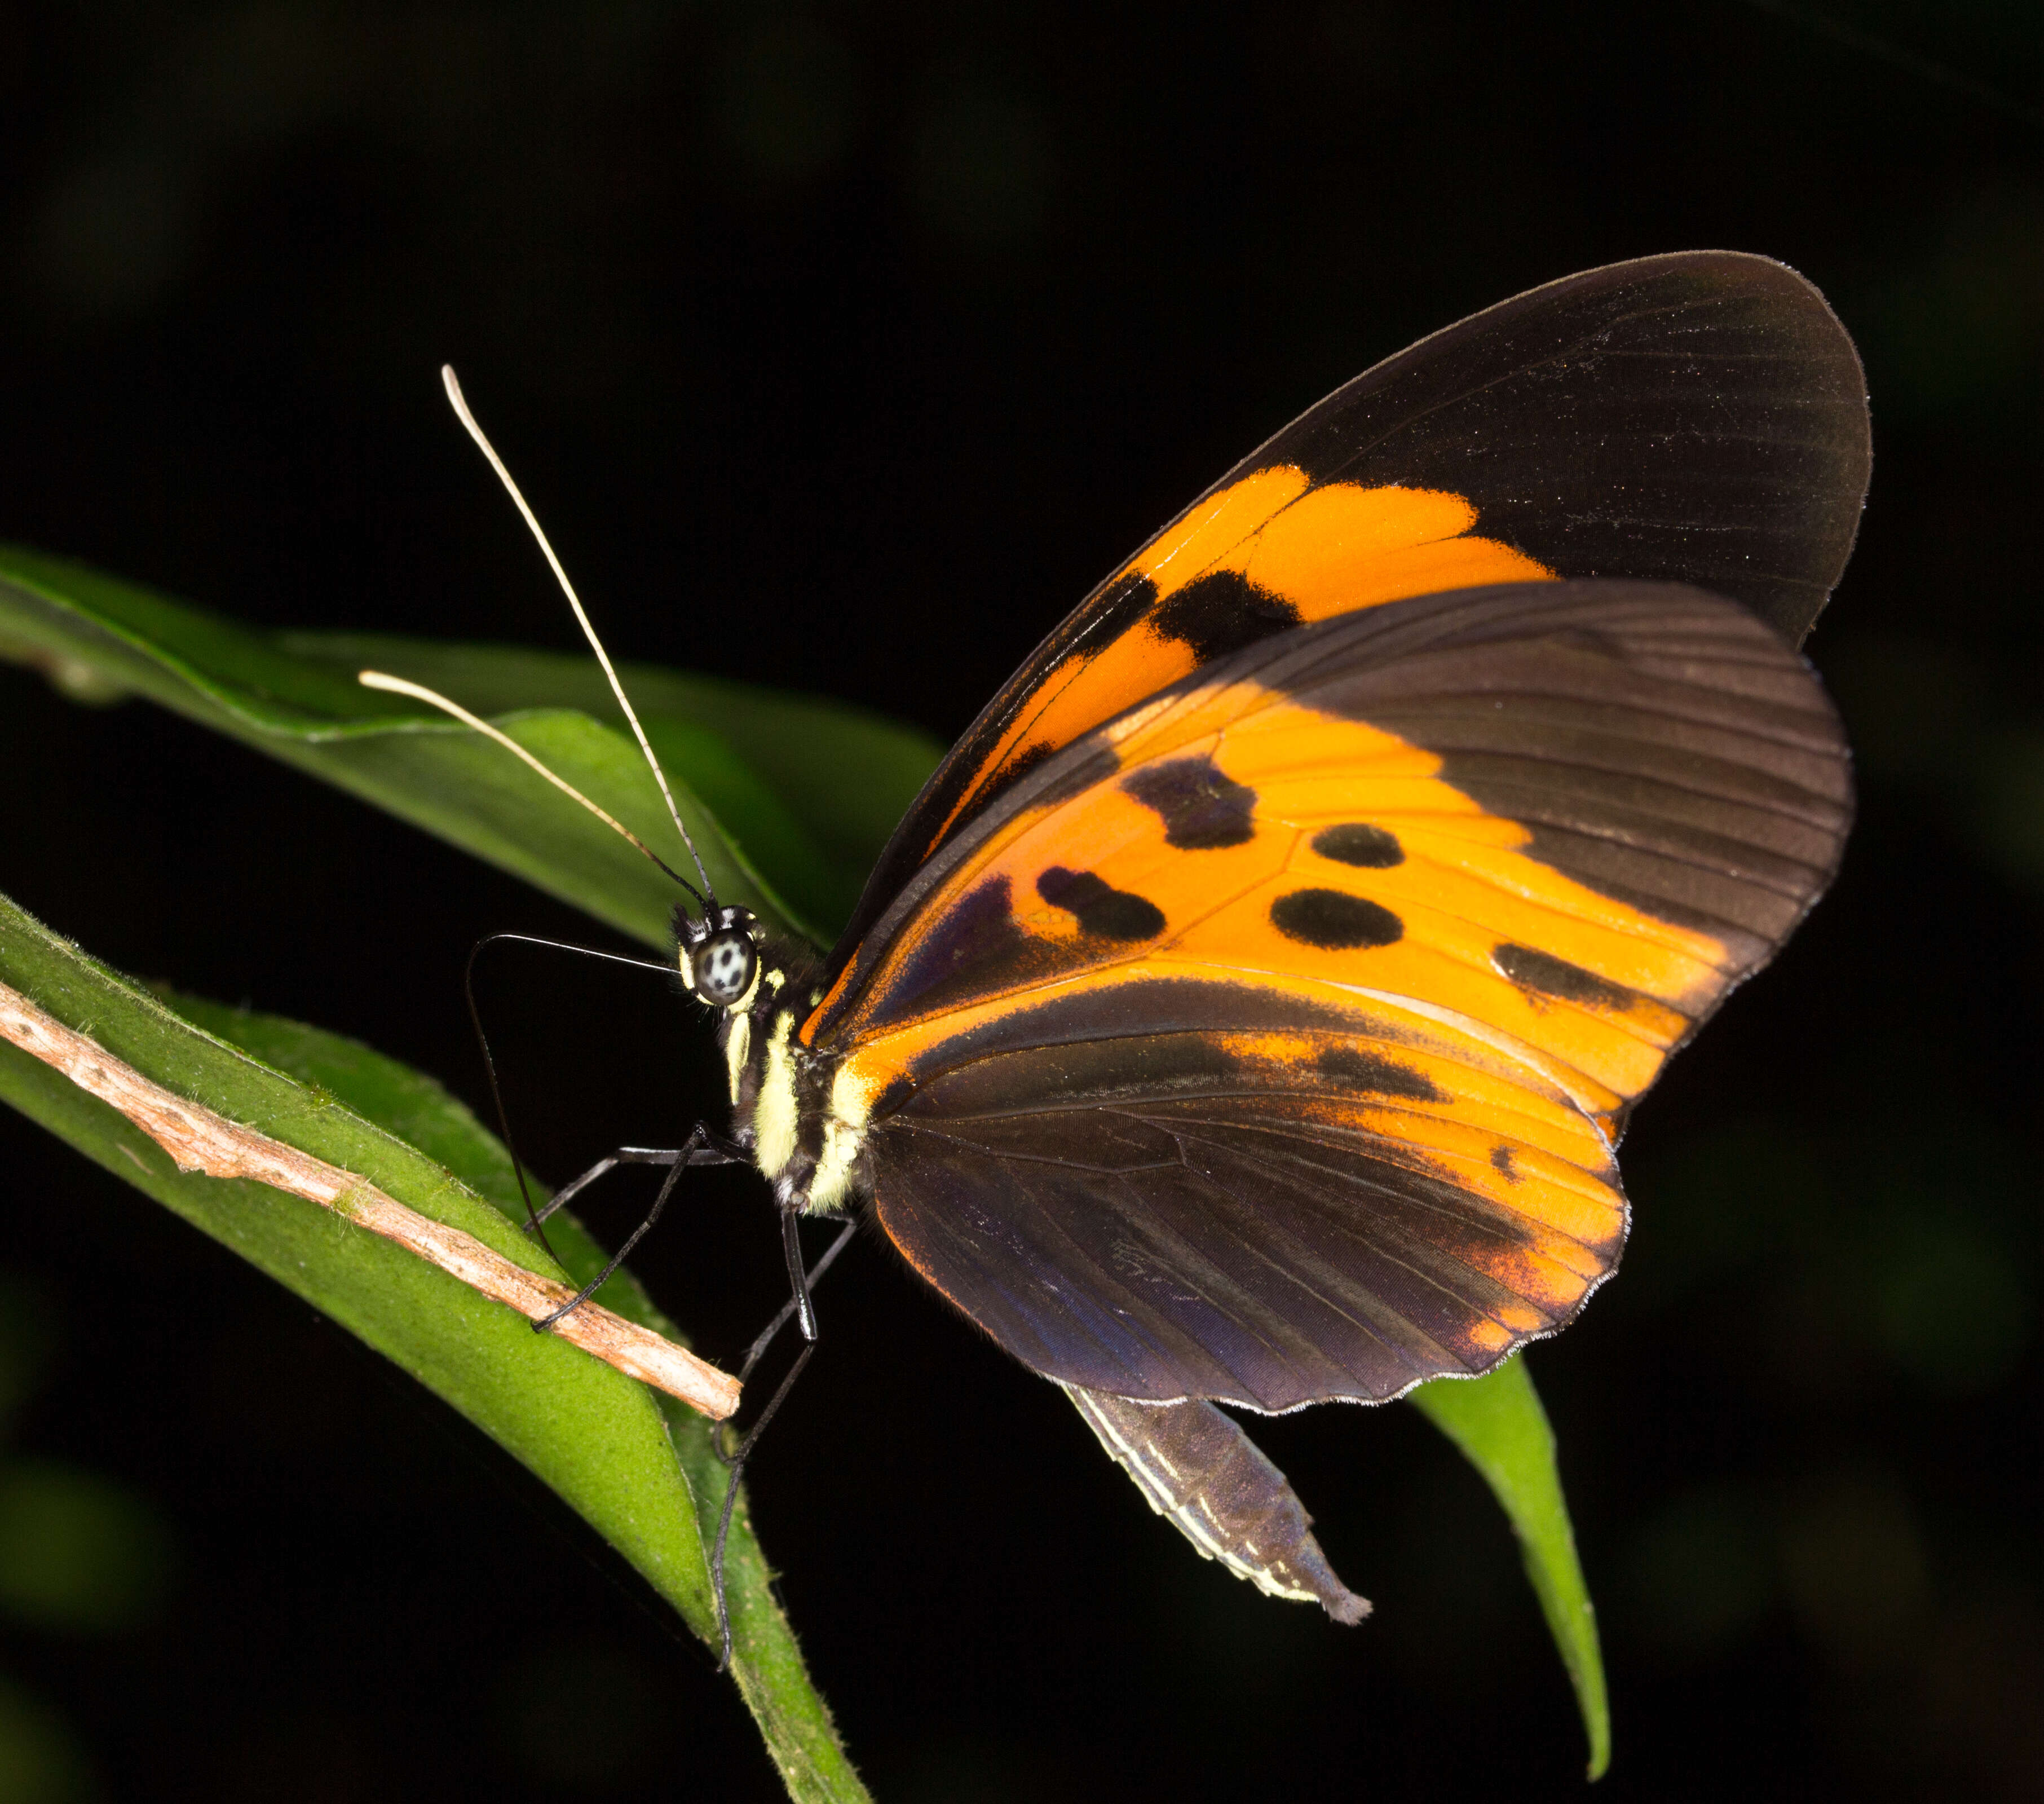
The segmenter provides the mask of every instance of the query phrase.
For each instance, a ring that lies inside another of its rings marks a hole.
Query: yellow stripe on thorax
[[[753,1118],[755,1141],[755,1156],[759,1170],[770,1179],[777,1177],[789,1162],[796,1148],[797,1118],[794,1067],[789,1041],[794,1020],[793,1011],[784,1010],[777,1014],[766,1046],[764,1067]]]
[[[751,1022],[749,1015],[741,1013],[731,1017],[725,1043],[728,1088],[732,1102],[736,1106],[740,1097],[743,1076],[749,1062],[751,1049]]]

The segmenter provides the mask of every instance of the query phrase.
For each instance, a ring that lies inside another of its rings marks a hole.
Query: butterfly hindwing
[[[838,1091],[869,1119],[866,1156],[879,1221],[920,1270],[1024,1363],[1066,1382],[1132,1398],[1214,1397],[1278,1410],[1328,1397],[1384,1398],[1438,1371],[1475,1371],[1567,1319],[1617,1260],[1626,1220],[1609,1146],[1623,1113],[1696,1022],[1778,944],[1829,879],[1850,811],[1848,775],[1836,720],[1801,660],[1745,608],[1694,590],[1640,583],[1557,583],[1486,587],[1402,601],[1299,629],[1235,652],[1075,742],[1017,783],[916,875],[801,1032],[805,1044],[840,1056]]]
[[[1516,1341],[1558,1326],[1617,1259],[1624,1209],[1602,1138],[1555,1093],[1510,1077],[1468,1043],[1420,1035],[1400,1012],[1326,1010],[1311,1029],[1270,1025],[1304,1012],[1281,1006],[1258,1018],[1251,987],[1212,984],[1119,998],[1151,1014],[1178,1003],[1189,1016],[1248,1015],[1248,1031],[1178,1026],[991,1053],[932,1077],[868,1137],[878,1221],[923,1275],[1027,1365],[1066,1383],[1143,1399],[1212,1397],[1275,1411],[1333,1398],[1379,1400],[1438,1372],[1484,1370]],[[1065,1013],[1053,1007],[1018,1021],[1020,1031],[1058,1033]]]
[[[918,867],[1029,770],[1151,693],[1276,633],[1409,596],[1510,581],[1611,575],[1692,583],[1745,602],[1792,641],[1808,631],[1844,565],[1857,526],[1870,456],[1862,373],[1850,340],[1815,288],[1778,263],[1735,252],[1689,252],[1609,266],[1535,289],[1435,334],[1352,380],[1261,447],[1154,538],[1050,635],[955,745],[882,855],[844,944],[855,944]]]

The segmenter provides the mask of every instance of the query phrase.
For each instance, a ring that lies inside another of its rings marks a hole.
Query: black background
[[[1637,1224],[1625,1273],[1533,1367],[1553,1415],[1612,1675],[1617,1798],[2044,1796],[2044,1606],[2038,1596],[2037,1036],[2044,817],[2037,490],[2044,409],[2044,14],[2004,0],[1954,4],[1172,6],[322,6],[309,2],[0,11],[0,531],[246,619],[573,646],[572,628],[509,510],[443,407],[434,370],[451,358],[620,653],[832,694],[954,733],[1055,618],[1155,525],[1293,412],[1410,338],[1538,282],[1624,256],[1721,244],[1780,256],[1823,286],[1863,348],[1874,405],[1877,472],[1858,553],[1812,643],[1860,748],[1864,812],[1841,882],[1786,956],[1674,1066],[1627,1143]],[[104,1620],[0,1626],[0,1786],[224,1798],[774,1797],[778,1787],[737,1699],[641,1587],[505,1459],[332,1326],[12,1116],[0,1123],[10,1469],[81,1475],[129,1512],[143,1601]],[[1412,1411],[1320,1410],[1268,1427],[1340,1571],[1379,1606],[1360,1630],[1254,1596],[1152,1518],[1049,1387],[1005,1363],[867,1243],[825,1291],[826,1348],[755,1469],[755,1514],[818,1681],[882,1799],[1577,1796],[1581,1733],[1502,1520],[1474,1477]],[[495,927],[597,937],[567,911],[364,807],[139,704],[93,712],[0,667],[0,887],[121,968],[352,1033],[478,1095],[458,983],[469,943]],[[716,1094],[703,1031],[653,984],[533,961],[493,995],[533,1163],[559,1177],[616,1142],[675,1136]],[[640,1268],[709,1353],[728,1357],[778,1298],[776,1253],[756,1182],[709,1180]],[[622,1187],[594,1224],[616,1234],[640,1199]]]

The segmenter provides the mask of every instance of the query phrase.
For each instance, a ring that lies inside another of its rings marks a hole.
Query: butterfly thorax
[[[747,1150],[782,1207],[827,1216],[844,1214],[855,1195],[865,1190],[863,1113],[847,1120],[834,1092],[840,1055],[804,1047],[797,1035],[801,1022],[821,1000],[809,959],[748,925],[758,949],[757,971],[744,994],[719,1011],[718,1042],[724,1056],[736,1140]]]

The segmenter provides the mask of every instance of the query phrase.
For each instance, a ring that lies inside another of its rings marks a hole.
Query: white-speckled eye
[[[757,965],[757,953],[748,934],[736,928],[716,932],[690,951],[694,987],[702,999],[717,1006],[728,1006],[742,999],[751,985]]]

